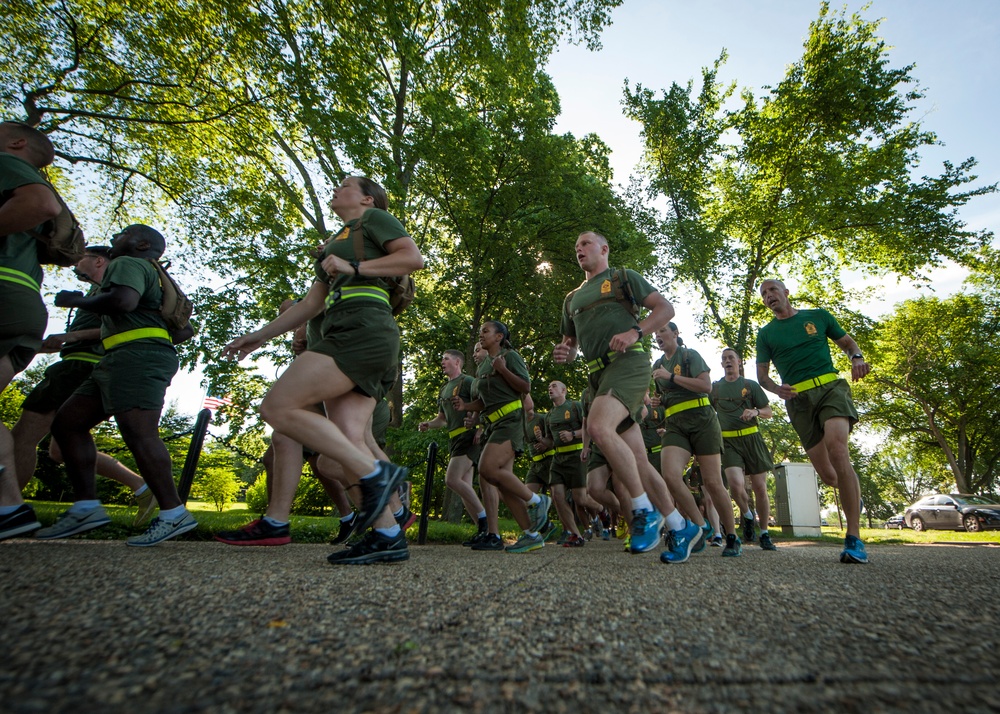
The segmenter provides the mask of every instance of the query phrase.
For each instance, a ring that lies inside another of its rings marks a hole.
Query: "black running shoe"
[[[473,547],[480,543],[490,535],[487,531],[479,531],[469,539],[462,543],[463,547]]]
[[[330,544],[341,544],[348,540],[354,532],[357,519],[356,517],[347,522],[341,521],[340,524],[339,530],[336,536],[330,540]]]
[[[752,518],[742,517],[742,529],[743,541],[747,543],[752,543],[756,541],[756,538],[754,526],[754,519]]]
[[[0,516],[0,539],[4,539],[28,534],[41,528],[41,524],[37,519],[35,513],[31,507],[22,503],[12,512],[6,515]],[[0,467],[0,474],[4,469]]]
[[[237,546],[278,546],[291,544],[290,529],[289,523],[281,526],[273,526],[262,517],[238,529],[231,531],[222,531],[214,534],[214,539],[220,542]]]
[[[328,556],[328,561],[332,564],[371,564],[383,562],[395,562],[409,560],[409,553],[406,538],[403,532],[394,537],[383,536],[374,530],[370,530],[360,542],[352,548],[336,552]]]
[[[470,547],[472,551],[503,551],[505,548],[503,540],[499,535],[486,533],[480,541]]]
[[[367,531],[374,523],[387,505],[391,496],[405,479],[407,475],[407,469],[385,461],[378,461],[379,471],[373,476],[360,479],[359,485],[361,490],[361,505],[357,513],[355,531]]]

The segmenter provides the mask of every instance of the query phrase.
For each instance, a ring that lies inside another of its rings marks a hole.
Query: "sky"
[[[801,57],[810,22],[818,17],[820,4],[806,0],[626,0],[612,14],[612,25],[602,33],[603,48],[595,53],[582,46],[561,45],[547,67],[560,96],[562,112],[556,130],[579,136],[596,132],[611,148],[615,182],[625,187],[640,161],[642,150],[638,124],[624,117],[621,104],[625,79],[657,91],[700,78],[701,67],[710,66],[725,47],[729,57],[719,76],[722,82],[736,81],[738,88],[750,88],[759,97],[766,85],[777,85],[787,66]],[[832,3],[834,10],[845,6],[868,19],[885,18],[878,32],[890,47],[890,66],[916,65],[911,72],[926,95],[912,118],[936,133],[944,146],[926,150],[922,167],[928,175],[940,174],[943,160],[956,163],[975,155],[981,185],[1000,181],[1000,149],[993,126],[1000,110],[1000,3],[995,0],[873,0],[866,11],[862,2]],[[975,200],[960,213],[971,228],[1000,232],[1000,197],[995,195]],[[202,395],[196,375],[179,374],[167,395],[186,413],[200,409]],[[866,306],[865,313],[877,317],[890,312],[895,303],[920,294],[912,286],[889,281],[881,292],[882,299]],[[696,344],[693,315],[699,308],[682,298],[676,302],[678,324],[687,344]],[[936,295],[945,296],[960,291],[964,273],[952,267],[934,274]],[[707,344],[700,350],[718,379],[718,345]]]

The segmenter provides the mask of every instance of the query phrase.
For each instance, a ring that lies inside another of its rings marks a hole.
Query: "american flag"
[[[206,395],[203,403],[202,408],[207,408],[214,411],[219,409],[224,406],[231,405],[233,401],[227,397],[217,397],[209,395]]]

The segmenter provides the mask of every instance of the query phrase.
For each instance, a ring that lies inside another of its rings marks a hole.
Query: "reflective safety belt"
[[[710,406],[710,400],[706,397],[702,397],[697,399],[686,401],[667,408],[665,411],[665,417],[669,417],[677,413],[703,406]]]
[[[325,301],[325,305],[327,309],[343,301],[356,298],[366,298],[382,302],[387,306],[391,307],[390,298],[388,291],[379,287],[367,285],[365,286],[344,286],[328,294]]]
[[[76,352],[68,354],[62,358],[64,362],[72,360],[88,362],[96,364],[100,362],[103,356],[88,352]]]
[[[449,431],[448,434],[449,438],[453,438],[470,430],[468,427],[463,426]]]
[[[590,374],[597,372],[609,365],[623,353],[612,351],[587,363],[587,367]],[[644,351],[642,346],[637,342],[625,350],[628,352]]]
[[[172,343],[169,332],[166,329],[150,327],[151,328],[141,328],[130,330],[112,335],[102,340],[105,350],[109,350],[122,344],[140,339],[151,338],[161,338]]]
[[[815,378],[803,381],[791,386],[798,392],[803,392],[839,379],[840,379],[840,375],[837,373],[828,373]]]
[[[651,454],[660,453],[662,450],[662,445],[655,445],[649,448],[648,447],[647,452]]]
[[[491,424],[504,416],[522,408],[522,404],[521,400],[516,400],[505,405],[490,414],[483,417],[486,422]]]
[[[555,453],[555,449],[551,449],[541,454],[535,455],[534,454],[531,458],[533,462],[537,462],[549,457],[553,456]]]
[[[732,431],[721,431],[722,437],[729,438],[739,437],[759,432],[758,426],[752,426],[744,429]]]
[[[583,449],[583,443],[579,443],[577,444],[572,444],[564,446],[556,447],[555,450],[556,453],[564,453],[576,451],[579,451]]]
[[[37,292],[40,292],[40,286],[30,275],[14,269],[4,267],[0,267],[0,279],[27,287]]]

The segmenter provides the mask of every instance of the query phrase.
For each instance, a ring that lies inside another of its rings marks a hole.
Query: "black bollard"
[[[211,410],[206,408],[200,411],[197,417],[193,431],[191,441],[182,472],[180,482],[178,486],[178,494],[182,502],[186,504],[194,478],[203,444],[212,415]]]
[[[418,544],[423,546],[426,542],[428,513],[433,496],[433,488],[434,472],[436,467],[438,447],[437,442],[431,442],[428,448],[426,463],[427,463],[425,482],[418,532]]]

